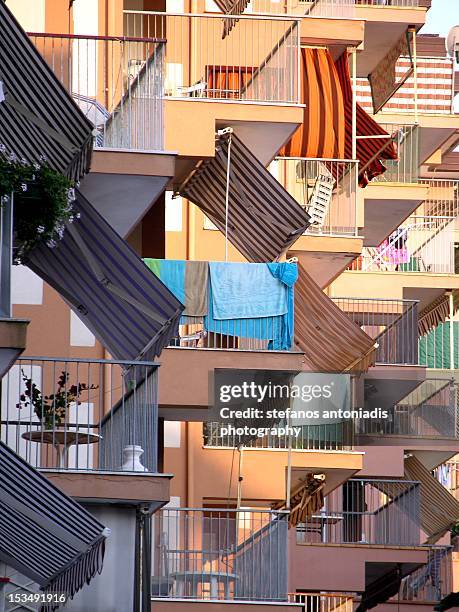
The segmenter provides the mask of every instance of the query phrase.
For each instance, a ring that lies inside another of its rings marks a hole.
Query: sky
[[[432,5],[430,9],[427,13],[426,25],[422,28],[421,33],[437,33],[441,36],[446,36],[451,28],[452,27],[459,24],[459,0],[432,0]]]

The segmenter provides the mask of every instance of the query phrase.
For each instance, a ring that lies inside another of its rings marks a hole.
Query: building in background
[[[459,589],[455,535],[459,521],[454,458],[459,452],[457,377],[459,359],[458,172],[459,118],[452,105],[458,86],[456,49],[439,36],[419,34],[430,6],[430,0],[253,0],[246,2],[199,0],[76,0],[72,2],[7,0],[5,4],[28,34],[31,47],[21,55],[13,45],[17,24],[4,29],[9,38],[0,65],[8,123],[0,121],[0,144],[33,162],[43,153],[62,171],[87,164],[78,176],[74,218],[56,245],[38,244],[11,271],[11,318],[29,321],[25,349],[1,380],[1,442],[91,515],[95,525],[110,528],[102,571],[67,603],[67,609],[98,612],[196,609],[302,607],[308,612],[451,606]],[[340,408],[389,409],[390,418],[295,422],[299,434],[248,436],[225,432],[209,415],[213,399],[208,379],[233,370],[242,378],[259,380],[268,375],[280,384],[340,374]],[[34,592],[49,583],[7,554],[0,524],[0,553],[6,610],[36,608],[9,601],[13,593]],[[66,103],[88,132],[86,161],[72,165],[66,155],[78,130],[68,118]],[[38,55],[51,86],[19,58]],[[36,151],[26,139],[39,130],[45,133]]]

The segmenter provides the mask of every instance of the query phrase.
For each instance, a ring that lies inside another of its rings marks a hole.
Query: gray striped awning
[[[236,135],[229,131],[217,137],[215,158],[201,162],[195,171],[180,188],[180,195],[190,200],[203,211],[221,232],[225,234],[227,177],[228,157],[229,163],[228,239],[250,262],[269,262],[278,259],[304,232],[310,226],[310,216],[251,152]]]
[[[38,162],[41,156],[45,156],[50,166],[76,181],[89,170],[93,140],[93,127],[71,98],[4,3],[0,0],[0,80],[2,84],[0,92],[0,143],[6,147],[8,153],[12,153],[31,162]]]
[[[36,470],[0,441],[0,560],[39,584],[44,590],[62,592],[71,597],[102,570],[105,541],[108,530],[81,506],[57,488]]]
[[[72,223],[67,223],[64,236],[53,249],[42,243],[30,253],[24,263],[53,287],[69,304],[75,312],[116,360],[153,360],[178,332],[179,317],[184,307],[161,281],[156,277],[131,248],[109,225],[82,194],[77,191],[77,199],[74,203],[75,214],[81,216]]]

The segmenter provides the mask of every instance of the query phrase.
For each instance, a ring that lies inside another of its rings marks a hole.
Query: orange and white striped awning
[[[305,105],[302,123],[290,140],[279,152],[279,157],[290,157],[332,159],[352,159],[352,104],[353,97],[347,53],[343,53],[335,63],[328,49],[318,48],[302,48],[301,103]],[[357,104],[356,122],[357,144],[357,158],[360,162],[359,167],[359,184],[364,187],[371,179],[385,172],[384,160],[397,158],[396,148],[390,135]]]

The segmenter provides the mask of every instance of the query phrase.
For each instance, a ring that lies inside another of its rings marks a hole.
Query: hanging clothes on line
[[[209,266],[208,262],[176,260],[165,260],[161,259],[145,258],[144,262],[160,279],[185,306],[185,309],[182,316],[182,322],[188,322],[185,317],[202,317],[207,314],[208,306],[208,272]]]
[[[220,262],[210,262],[209,313],[204,322],[207,331],[225,335],[269,341],[267,347],[270,350],[288,350],[292,346],[294,330],[294,284],[298,278],[297,263],[239,264]]]

